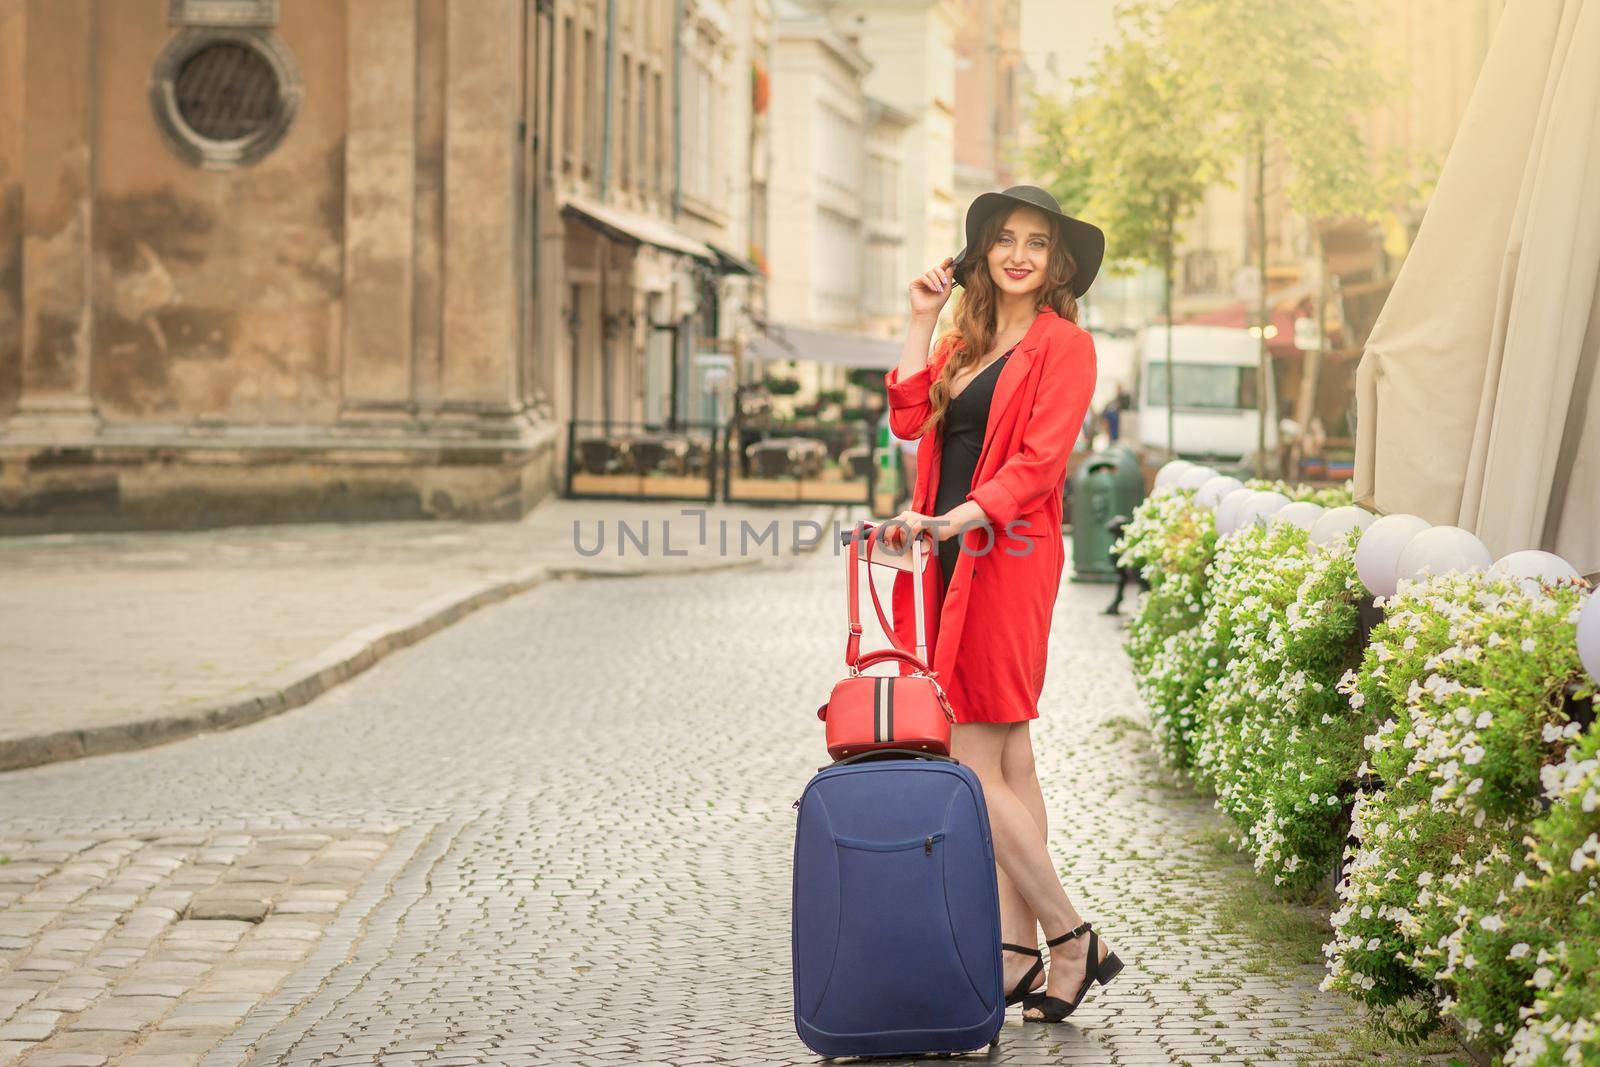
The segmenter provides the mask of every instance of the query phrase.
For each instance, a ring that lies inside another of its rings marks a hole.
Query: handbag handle
[[[937,700],[947,720],[954,725],[956,719],[947,697],[934,672],[919,658],[912,654],[896,648],[885,648],[872,651],[861,657],[853,669],[857,672],[864,670],[880,662],[893,660],[909,664],[915,672],[921,675],[931,682]],[[826,704],[819,711],[819,718],[825,718]]]
[[[897,648],[884,648],[871,651],[859,657],[854,667],[863,671],[878,663],[892,660],[909,664],[915,670],[925,673],[931,673],[925,662],[914,654]]]
[[[924,751],[908,749],[887,748],[866,751],[837,761],[831,766],[842,766],[878,758],[914,758],[960,765],[958,760],[952,757]]]

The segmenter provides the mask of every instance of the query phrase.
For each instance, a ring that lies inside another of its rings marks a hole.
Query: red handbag
[[[850,538],[848,585],[849,632],[845,658],[850,674],[835,685],[827,703],[818,708],[818,715],[826,724],[826,741],[829,754],[835,761],[877,749],[898,748],[948,755],[954,714],[934,671],[927,666],[926,627],[921,589],[914,598],[917,645],[916,653],[899,646],[869,574],[867,583],[878,618],[894,647],[860,654],[862,629],[859,616],[859,543],[866,540],[866,559],[870,569],[873,543],[881,528],[861,523]],[[862,671],[882,662],[907,663],[913,668],[909,675],[869,676]],[[925,578],[922,537],[912,543],[914,580],[920,584]]]

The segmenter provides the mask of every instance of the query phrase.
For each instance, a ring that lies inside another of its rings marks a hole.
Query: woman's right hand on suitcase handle
[[[908,536],[920,536],[927,533],[935,543],[941,539],[940,530],[943,525],[936,517],[906,510],[879,526],[880,537],[883,544],[897,551],[908,545]]]

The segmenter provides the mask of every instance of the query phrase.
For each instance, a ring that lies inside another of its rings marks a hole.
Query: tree
[[[1166,357],[1167,443],[1173,452],[1172,306],[1178,226],[1193,213],[1210,185],[1223,178],[1228,152],[1208,133],[1209,117],[1189,73],[1173,61],[1151,32],[1159,23],[1148,14],[1134,11],[1121,18],[1119,39],[1097,58],[1087,75],[1073,79],[1071,100],[1064,103],[1047,96],[1035,96],[1031,119],[1038,138],[1025,154],[1026,163],[1070,213],[1081,214],[1107,231],[1107,268],[1120,274],[1132,263],[1152,264],[1162,269],[1167,343]]]
[[[1264,474],[1267,364],[1265,175],[1268,146],[1278,145],[1290,164],[1285,193],[1290,208],[1307,216],[1350,215],[1379,219],[1396,183],[1391,175],[1374,174],[1375,167],[1360,124],[1386,88],[1370,49],[1360,0],[1136,0],[1118,14],[1153,29],[1171,63],[1180,70],[1209,118],[1208,130],[1227,151],[1246,154],[1254,165],[1257,260],[1260,277],[1256,319],[1261,328],[1257,474]]]

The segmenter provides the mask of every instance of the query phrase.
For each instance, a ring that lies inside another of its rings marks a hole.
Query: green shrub
[[[1542,1065],[1600,1062],[1600,976],[1600,911],[1594,906],[1600,843],[1600,736],[1592,729],[1579,734],[1561,762],[1542,769],[1549,811],[1536,819],[1520,862],[1508,857],[1491,878],[1475,882],[1463,896],[1455,930],[1440,941],[1447,966],[1440,972],[1453,986],[1443,1008],[1494,1052],[1504,1052],[1508,1064]],[[1577,723],[1562,725],[1560,741],[1575,734]]]
[[[1249,527],[1219,541],[1210,511],[1195,506],[1188,492],[1171,492],[1144,503],[1116,548],[1124,565],[1138,566],[1151,587],[1129,629],[1127,646],[1164,760],[1213,792],[1260,871],[1286,890],[1310,884],[1342,852],[1344,863],[1324,988],[1343,990],[1370,1006],[1377,1027],[1402,1040],[1422,1037],[1450,1016],[1479,1047],[1513,1065],[1600,1064],[1600,734],[1568,721],[1564,696],[1576,684],[1579,697],[1594,691],[1577,658],[1574,629],[1585,588],[1566,582],[1549,587],[1480,572],[1403,583],[1364,650],[1360,648],[1357,605],[1366,594],[1352,564],[1357,535],[1317,550],[1292,526]],[[1349,487],[1318,491],[1252,482],[1329,508],[1349,503]],[[1343,811],[1349,803],[1351,846],[1343,849]]]
[[[1314,550],[1305,532],[1284,523],[1265,528],[1245,529],[1226,539],[1216,554],[1210,608],[1201,631],[1218,663],[1200,698],[1196,761],[1198,774],[1218,796],[1218,805],[1239,827],[1257,870],[1281,886],[1296,888],[1318,882],[1342,849],[1340,826],[1359,763],[1360,743],[1369,722],[1365,716],[1353,714],[1335,684],[1360,659],[1357,599],[1365,594],[1353,565],[1354,538]]]
[[[1504,578],[1474,572],[1407,582],[1386,605],[1386,620],[1375,628],[1360,667],[1340,681],[1353,706],[1380,724],[1365,740],[1371,769],[1384,784],[1357,796],[1340,907],[1332,917],[1336,935],[1326,948],[1331,970],[1323,986],[1343,989],[1380,1011],[1380,1021],[1402,1036],[1420,1036],[1438,1023],[1433,1011],[1417,1010],[1461,977],[1462,966],[1450,960],[1450,940],[1475,882],[1507,877],[1510,843],[1522,838],[1539,812],[1540,770],[1566,745],[1562,690],[1578,669],[1572,622],[1579,592],[1570,586],[1544,591]]]
[[[1137,687],[1150,713],[1152,732],[1165,763],[1183,771],[1191,766],[1190,736],[1193,701],[1211,668],[1194,645],[1206,607],[1206,572],[1216,541],[1213,513],[1194,504],[1191,493],[1174,493],[1150,497],[1140,504],[1113,550],[1118,553],[1119,566],[1137,567],[1151,588],[1141,599],[1130,626],[1126,646],[1133,664]]]

